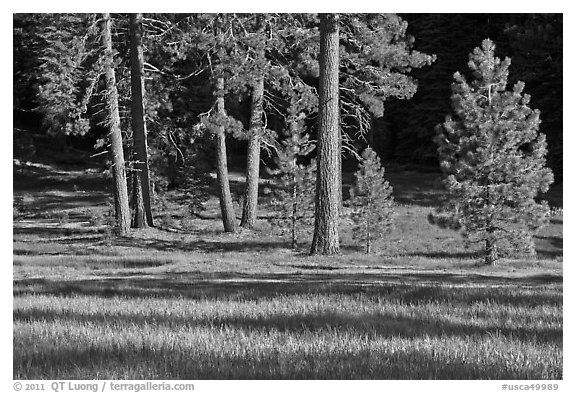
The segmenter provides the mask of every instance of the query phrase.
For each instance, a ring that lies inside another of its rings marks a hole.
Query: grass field
[[[105,213],[108,199],[102,176],[96,171],[61,169],[39,165],[15,165],[14,192],[23,209],[14,221],[14,311],[14,379],[512,379],[561,379],[563,375],[562,218],[560,210],[536,239],[538,254],[535,259],[505,259],[496,267],[481,267],[478,250],[465,248],[458,234],[429,225],[425,218],[441,194],[436,174],[393,173],[389,175],[398,203],[396,225],[374,256],[364,256],[361,247],[353,242],[348,228],[342,227],[342,256],[309,258],[306,254],[309,243],[303,240],[300,251],[290,251],[288,240],[275,235],[264,219],[256,231],[243,231],[231,235],[222,233],[219,220],[187,216],[185,207],[175,203],[157,211],[159,227],[138,232],[127,238],[115,238],[91,218]],[[208,212],[216,206],[215,199],[207,203]],[[557,190],[551,200],[560,207]]]

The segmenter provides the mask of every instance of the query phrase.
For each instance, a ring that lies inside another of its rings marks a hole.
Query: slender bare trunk
[[[216,133],[217,167],[217,179],[219,190],[219,198],[223,223],[225,232],[235,232],[237,228],[236,219],[230,190],[227,165],[226,138],[224,127],[220,127]],[[225,114],[224,101],[224,78],[218,78],[216,82],[216,101],[217,111],[221,114]]]
[[[264,90],[264,78],[262,77],[257,80],[253,86],[249,136],[247,159],[246,178],[246,186],[242,217],[240,226],[248,228],[253,228],[256,222],[257,216],[258,193],[259,177],[260,155],[260,148],[263,123],[262,119],[263,111],[262,107]]]
[[[371,220],[367,219],[366,224],[366,232],[367,236],[366,241],[366,254],[370,254],[371,252],[371,238],[370,225],[370,221]]]
[[[315,226],[311,250],[311,254],[333,255],[340,253],[338,231],[339,209],[338,170],[339,166],[340,144],[338,75],[339,59],[339,27],[338,14],[321,14],[320,19],[320,73],[319,96],[319,116],[317,173],[315,207]]]
[[[338,213],[339,215],[343,213],[343,187],[342,164],[342,134],[339,126],[338,137],[338,173],[337,171],[338,179]],[[340,126],[340,113],[338,112],[339,118],[338,123]]]
[[[132,174],[132,203],[133,207],[132,226],[134,228],[143,228],[147,227],[144,204],[142,193],[142,188],[140,182],[140,177],[136,170]]]
[[[139,193],[142,199],[142,204],[135,203],[135,208],[138,209],[144,208],[144,212],[136,212],[137,215],[145,215],[146,221],[137,221],[134,227],[139,228],[147,226],[153,226],[153,220],[151,208],[150,183],[147,144],[147,134],[145,118],[145,93],[143,71],[144,64],[142,38],[142,13],[130,14],[131,86],[132,100],[131,104],[132,116],[132,127],[134,138],[134,146],[136,175],[140,178],[137,183],[141,189]]]
[[[118,95],[116,84],[115,71],[113,65],[113,59],[110,14],[102,13],[102,41],[105,51],[105,66],[106,98],[108,110],[108,118],[110,130],[111,150],[113,165],[113,174],[118,228],[120,235],[125,235],[129,232],[130,224],[130,215],[127,186],[125,165],[118,104]]]
[[[298,189],[296,182],[296,176],[293,176],[293,181],[292,196],[293,202],[292,206],[291,229],[291,234],[292,238],[291,247],[293,249],[297,249],[296,222],[296,218],[298,207],[297,201]]]

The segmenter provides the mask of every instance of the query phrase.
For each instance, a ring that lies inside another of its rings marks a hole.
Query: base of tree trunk
[[[140,175],[138,172],[133,172],[132,178],[133,186],[133,195],[132,204],[133,202],[132,228],[140,229],[147,228],[148,226],[144,204]]]
[[[309,255],[324,255],[328,256],[339,255],[341,254],[338,240],[337,236],[331,236],[315,235],[313,238],[311,250]]]
[[[487,265],[491,266],[495,265],[498,259],[499,259],[496,244],[491,240],[486,239],[485,250],[485,265]]]
[[[316,247],[311,250],[310,255],[312,256],[316,255],[331,256],[336,256],[341,254],[339,247]]]

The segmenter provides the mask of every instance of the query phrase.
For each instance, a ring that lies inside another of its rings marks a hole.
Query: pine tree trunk
[[[487,265],[491,265],[491,266],[495,265],[498,259],[499,259],[497,249],[497,247],[494,240],[490,238],[486,238],[488,239],[485,239],[485,264]]]
[[[291,235],[292,239],[291,246],[292,250],[297,248],[296,225],[296,221],[297,209],[298,208],[296,200],[298,190],[296,182],[296,178],[294,175],[293,179],[293,183],[292,196],[293,202],[292,206],[291,229]]]
[[[257,79],[253,87],[250,126],[250,134],[248,146],[246,176],[246,187],[242,217],[240,226],[248,228],[253,228],[256,222],[257,216],[258,191],[259,179],[260,153],[260,148],[263,123],[262,119],[263,111],[262,107],[264,90],[264,77]]]
[[[142,189],[140,182],[141,180],[139,175],[136,171],[132,171],[132,201],[133,207],[132,228],[143,228],[147,227]]]
[[[237,228],[236,219],[230,190],[227,165],[226,138],[224,127],[220,127],[216,133],[217,167],[217,179],[219,190],[219,198],[222,218],[225,232],[235,232]],[[224,101],[224,78],[218,78],[216,85],[216,101],[217,111],[221,114],[225,114]]]
[[[134,166],[139,179],[137,183],[141,188],[138,194],[142,197],[142,206],[138,203],[134,204],[136,209],[144,208],[145,221],[135,221],[135,228],[142,228],[148,226],[153,226],[153,220],[151,208],[149,167],[148,161],[147,140],[147,133],[145,120],[144,105],[145,93],[143,71],[144,64],[142,38],[142,14],[130,14],[131,87],[132,100],[131,104],[132,116],[132,127],[134,138],[134,150],[136,162]],[[143,214],[138,211],[138,215]]]
[[[321,14],[320,19],[320,73],[319,96],[319,114],[317,174],[315,204],[315,226],[310,254],[334,255],[340,253],[338,232],[339,208],[339,187],[338,183],[340,176],[338,175],[339,163],[340,130],[339,123],[339,85],[338,78],[339,56],[339,27],[338,14]]]
[[[342,136],[341,131],[339,126],[338,137],[338,173],[337,171],[338,179],[338,213],[340,216],[343,212],[343,187],[342,164]],[[338,121],[340,123],[340,117]],[[338,111],[338,115],[340,115],[339,113]]]
[[[119,210],[118,195],[116,188],[116,184],[114,180],[116,176],[115,173],[115,169],[113,165],[112,166],[111,170],[113,182],[112,183],[113,198],[114,212],[114,221],[118,221],[119,214]]]
[[[371,252],[371,235],[370,230],[369,219],[367,219],[366,226],[366,233],[367,237],[366,238],[366,254],[368,254],[368,256]]]
[[[102,16],[102,43],[105,49],[105,62],[106,100],[109,113],[108,117],[110,129],[111,151],[113,163],[113,171],[116,207],[118,216],[117,219],[119,234],[123,236],[129,232],[130,224],[130,215],[127,186],[125,165],[118,104],[118,95],[116,84],[115,71],[113,65],[113,59],[110,14],[104,13]]]

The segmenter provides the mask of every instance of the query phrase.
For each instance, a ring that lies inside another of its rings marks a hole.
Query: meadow
[[[263,215],[257,230],[224,235],[216,213],[217,200],[209,199],[204,217],[190,215],[181,203],[182,195],[173,194],[173,202],[156,211],[158,227],[136,232],[124,239],[113,236],[102,222],[110,203],[104,177],[98,170],[20,163],[14,166],[14,195],[19,205],[14,217],[13,270],[14,379],[519,379],[543,380],[563,378],[562,211],[556,208],[550,226],[536,236],[537,256],[504,259],[495,267],[483,266],[478,249],[466,248],[458,233],[431,226],[425,218],[441,196],[437,174],[400,171],[388,174],[396,196],[396,225],[373,256],[365,256],[344,223],[342,229],[342,255],[335,257],[308,257],[309,236],[302,236],[299,250],[289,250],[289,239],[278,236]],[[549,198],[554,206],[561,207],[561,190],[555,189]],[[240,187],[243,179],[239,176],[233,186]]]

